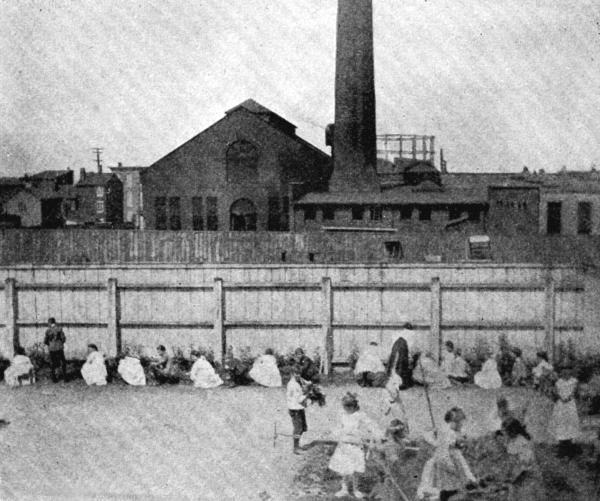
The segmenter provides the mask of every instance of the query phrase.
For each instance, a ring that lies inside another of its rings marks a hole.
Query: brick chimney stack
[[[376,125],[373,44],[373,19],[372,0],[338,0],[335,96],[335,120],[332,137],[333,172],[329,184],[329,192],[350,192],[379,191],[379,184],[376,172]]]

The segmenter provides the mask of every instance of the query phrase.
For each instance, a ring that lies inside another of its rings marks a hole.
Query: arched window
[[[256,231],[256,209],[254,203],[248,199],[238,199],[231,205],[230,212],[230,231]]]
[[[245,140],[238,140],[229,146],[226,153],[227,173],[227,179],[229,182],[242,183],[255,180],[258,176],[258,164],[259,152],[258,148],[251,143]]]

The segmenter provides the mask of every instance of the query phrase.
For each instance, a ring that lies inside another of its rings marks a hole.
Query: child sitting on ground
[[[9,367],[4,371],[4,378],[8,386],[18,386],[31,384],[35,382],[34,373],[34,368],[29,357],[26,356],[25,351],[21,346],[18,346],[15,351],[15,355]]]
[[[452,382],[457,383],[466,383],[469,381],[468,366],[467,362],[462,356],[461,350],[458,347],[455,351],[455,355],[452,373],[449,377]]]
[[[417,495],[419,499],[438,497],[440,501],[446,501],[463,489],[475,486],[477,480],[470,469],[460,450],[464,442],[464,436],[461,431],[466,417],[461,408],[454,407],[445,414],[444,423],[440,431],[424,437],[428,442],[435,446],[435,451],[432,457],[426,463],[423,470],[421,481],[417,491]]]
[[[499,389],[502,385],[502,380],[498,370],[497,363],[494,357],[493,350],[488,350],[487,359],[479,372],[475,374],[474,379],[475,384],[480,387],[486,389]]]
[[[351,486],[355,497],[360,499],[366,497],[358,488],[358,482],[357,473],[365,473],[365,445],[369,442],[383,438],[383,433],[377,426],[360,408],[356,394],[348,392],[342,400],[343,413],[341,417],[341,429],[337,432],[338,444],[329,463],[329,468],[343,477],[341,489],[334,496],[338,498],[349,496]]]
[[[553,366],[548,362],[548,354],[544,351],[538,351],[537,354],[537,365],[532,369],[534,387],[539,389],[543,377],[551,374],[554,370]]]
[[[523,386],[527,383],[528,373],[527,368],[522,358],[522,352],[520,348],[514,347],[513,352],[515,357],[511,375],[512,386]]]

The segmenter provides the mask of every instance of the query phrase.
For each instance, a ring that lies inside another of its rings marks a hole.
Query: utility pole
[[[93,148],[92,149],[92,150],[96,155],[97,172],[101,174],[102,172],[101,154],[103,150],[103,148],[97,147]]]

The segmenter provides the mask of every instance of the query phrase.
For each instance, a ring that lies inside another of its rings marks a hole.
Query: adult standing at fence
[[[67,381],[66,370],[66,360],[64,352],[64,345],[66,341],[66,337],[61,327],[56,324],[55,318],[51,317],[48,321],[48,327],[45,333],[44,344],[48,347],[50,359],[52,378],[53,382],[57,382],[56,370],[60,366],[62,370],[62,376],[64,381]]]
[[[412,386],[412,376],[409,357],[409,351],[407,342],[404,335],[411,335],[412,326],[410,323],[406,323],[400,333],[401,334],[396,340],[393,345],[388,363],[387,370],[388,376],[395,372],[402,380],[401,390],[402,389]]]

